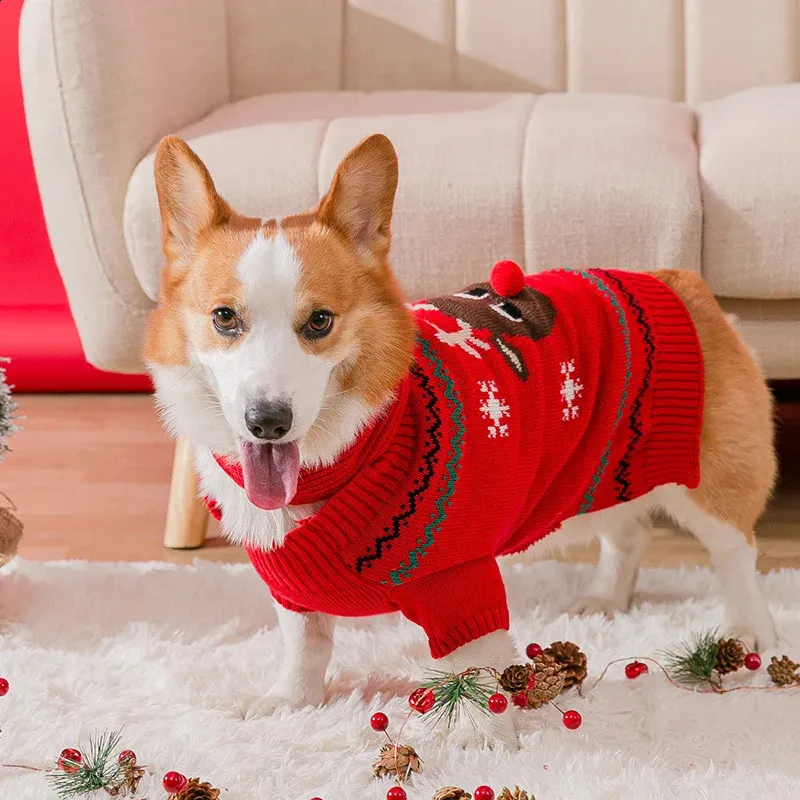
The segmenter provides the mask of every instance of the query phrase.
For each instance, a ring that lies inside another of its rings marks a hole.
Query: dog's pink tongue
[[[242,460],[244,487],[250,501],[261,509],[273,510],[285,507],[290,503],[297,490],[300,463],[299,448],[296,442],[282,444],[242,442]]]

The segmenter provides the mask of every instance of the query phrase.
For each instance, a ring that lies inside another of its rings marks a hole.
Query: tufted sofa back
[[[204,0],[205,12],[218,16],[218,46],[227,49],[228,81],[231,100],[274,91],[318,90],[445,89],[607,92],[636,93],[696,103],[751,87],[797,81],[800,70],[800,7],[797,0]]]
[[[199,149],[225,193],[242,209],[275,214],[310,206],[323,191],[338,160],[360,138],[379,129],[391,135],[402,156],[403,172],[396,224],[395,263],[415,297],[427,293],[480,274],[497,252],[536,268],[565,263],[641,267],[675,263],[701,269],[718,297],[732,298],[747,335],[763,354],[770,376],[798,377],[800,351],[797,300],[800,295],[800,211],[794,201],[798,184],[800,0],[134,0],[25,0],[19,36],[28,129],[50,236],[88,358],[100,367],[136,371],[142,325],[155,297],[160,264],[160,233],[149,154],[162,135],[179,131]],[[466,90],[392,93],[390,89]]]

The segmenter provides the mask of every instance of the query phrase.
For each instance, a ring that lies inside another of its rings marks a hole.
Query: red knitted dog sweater
[[[671,289],[653,276],[616,271],[554,271],[526,277],[523,289],[500,270],[490,283],[476,284],[457,294],[414,304],[418,328],[415,363],[386,413],[330,468],[302,472],[294,504],[326,501],[316,514],[298,524],[275,550],[248,549],[250,559],[278,602],[290,609],[346,616],[372,615],[398,610],[425,629],[433,657],[441,657],[475,638],[509,626],[506,596],[496,557],[522,550],[554,530],[567,518],[624,503],[668,482],[695,488],[699,481],[699,446],[703,393],[702,355],[690,313]],[[220,465],[242,486],[240,465],[218,458]]]

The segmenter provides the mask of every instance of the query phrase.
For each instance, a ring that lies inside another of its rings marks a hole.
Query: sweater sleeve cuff
[[[421,626],[427,633],[432,657],[437,659],[445,656],[462,646],[495,631],[509,628],[509,617],[504,586],[498,565],[492,556],[460,565],[414,580],[395,589],[392,597],[404,615]]]

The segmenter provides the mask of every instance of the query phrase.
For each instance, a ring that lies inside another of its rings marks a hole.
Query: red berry
[[[79,769],[79,765],[82,764],[82,755],[80,751],[72,748],[66,748],[61,753],[58,762],[59,769],[66,773],[73,774],[77,773]]]
[[[424,714],[431,710],[435,703],[435,695],[431,690],[422,687],[415,690],[410,696],[408,701],[411,708],[422,714]]]
[[[372,715],[370,722],[372,729],[378,732],[386,731],[389,724],[389,720],[385,713],[379,712]]]
[[[525,287],[525,280],[523,271],[515,262],[508,260],[504,260],[496,263],[492,269],[490,275],[490,283],[494,291],[499,295],[503,297],[510,298],[522,292]]]
[[[4,678],[0,678],[0,697],[4,696],[8,693],[9,689],[9,684],[8,680]]]
[[[508,706],[508,700],[502,693],[496,693],[488,699],[488,707],[491,712],[495,714],[500,714],[505,712]]]
[[[754,652],[746,654],[744,663],[747,669],[753,671],[758,670],[761,666],[762,662],[761,658],[759,654]]]
[[[169,794],[177,794],[183,791],[188,784],[187,778],[183,775],[175,771],[170,771],[165,774],[162,780],[162,786]]]
[[[520,692],[513,695],[512,701],[516,707],[523,709],[527,707],[528,703],[528,695],[524,692]]]
[[[535,688],[536,684],[536,680],[535,675],[532,674],[529,679],[528,683],[527,688],[529,691]]]
[[[626,677],[632,680],[637,678],[642,674],[649,672],[648,666],[642,662],[635,661],[626,665],[625,670]]]
[[[476,788],[473,795],[474,800],[494,800],[495,794],[491,787],[484,785]]]
[[[582,718],[579,712],[574,710],[568,710],[563,715],[562,721],[565,727],[571,730],[575,730],[581,726],[582,722]]]
[[[543,650],[539,644],[535,643],[532,643],[527,646],[526,650],[526,654],[529,659],[532,660],[537,656],[542,654]]]
[[[407,793],[403,788],[399,786],[395,786],[390,789],[387,793],[387,800],[407,800]]]
[[[131,750],[124,750],[119,753],[118,758],[118,763],[122,764],[126,762],[130,762],[134,766],[137,762],[137,758],[135,753]]]

